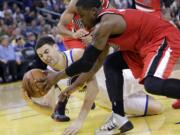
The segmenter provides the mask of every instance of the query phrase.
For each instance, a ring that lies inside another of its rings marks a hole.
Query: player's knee
[[[144,83],[145,90],[150,93],[153,93],[154,86],[152,86],[154,85],[150,83],[149,80],[146,79]]]
[[[144,81],[144,86],[146,91],[152,94],[157,94],[157,95],[161,94],[161,88],[162,84],[161,80],[160,80],[155,77],[146,77]]]
[[[147,115],[154,115],[163,113],[164,109],[163,105],[160,103],[156,101],[151,102],[149,103]]]

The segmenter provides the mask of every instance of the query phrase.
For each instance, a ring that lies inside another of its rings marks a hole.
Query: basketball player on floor
[[[146,90],[151,93],[154,94],[166,96],[172,98],[180,98],[180,94],[179,90],[180,84],[180,80],[168,78],[176,62],[180,57],[180,47],[178,46],[180,43],[179,31],[168,22],[161,19],[158,19],[149,14],[135,10],[125,10],[107,9],[103,10],[99,0],[79,0],[76,5],[79,13],[86,27],[90,29],[95,25],[93,41],[87,48],[84,53],[82,58],[74,63],[64,71],[58,72],[48,72],[48,79],[40,79],[36,81],[44,86],[45,90],[49,88],[58,81],[63,78],[76,75],[86,71],[87,73],[81,74],[77,81],[81,82],[85,80],[82,76],[91,76],[95,72],[94,68],[99,67],[96,62],[107,48],[106,43],[113,43],[120,47],[121,51],[116,52],[108,56],[104,65],[104,69],[106,78],[106,82],[109,96],[112,103],[112,109],[113,111],[112,116],[100,129],[95,132],[98,133],[104,134],[113,133],[112,134],[125,132],[133,128],[132,123],[124,116],[123,103],[123,81],[122,70],[128,68],[132,70],[134,76],[139,79],[140,83],[144,84]],[[61,95],[62,98],[69,95],[68,90]]]
[[[75,48],[79,48],[83,49],[85,48],[88,41],[91,40],[91,34],[87,35],[88,33],[84,28],[84,27],[81,21],[80,20],[79,15],[77,15],[77,10],[75,6],[75,2],[76,4],[77,0],[71,0],[68,6],[63,14],[62,15],[59,24],[58,23],[59,32],[63,37],[63,42],[67,50]],[[65,108],[68,101],[68,99],[67,99],[63,102],[58,102],[58,103],[53,114],[52,113],[52,118],[57,121],[69,121],[70,119],[69,117],[65,115]],[[102,5],[104,8],[108,8],[110,6],[109,4],[109,0],[101,0]],[[73,81],[75,80],[71,78],[70,80],[74,80]],[[92,105],[95,107],[95,104]],[[73,82],[71,81],[70,81],[71,83]],[[83,35],[83,39],[82,37]],[[37,103],[36,105],[38,105]],[[88,36],[85,36],[86,35]]]
[[[85,30],[83,25],[80,20],[79,15],[75,14],[77,13],[75,6],[75,2],[76,4],[77,0],[71,0],[68,6],[61,16],[61,17],[60,21],[58,25],[59,32],[62,36],[63,38],[63,43],[65,46],[65,47],[67,50],[75,48],[85,48],[85,44],[91,39],[91,35],[86,36],[84,36],[88,34],[87,30]],[[65,108],[68,99],[63,102],[58,103],[57,105],[57,109],[54,110],[56,111],[52,114],[52,118],[57,121],[62,121],[70,119],[65,115]],[[101,0],[102,5],[104,8],[108,8],[109,6],[109,0]],[[60,112],[60,114],[58,110],[62,110]],[[75,80],[71,78],[70,80]],[[92,105],[95,107],[95,104]]]
[[[143,89],[139,86],[141,85],[135,85],[137,84],[136,80],[133,80],[128,71],[123,72],[128,75],[125,76],[125,89],[126,93],[130,93],[128,96],[124,97],[124,105],[125,113],[129,115],[137,116],[141,116],[159,114],[161,113],[163,109],[162,105],[158,102],[152,97],[147,95],[146,94],[141,92],[142,90]],[[62,70],[64,69],[74,61],[78,60],[83,55],[84,51],[83,49],[74,49],[62,52],[59,52],[56,48],[56,47],[55,43],[52,37],[48,36],[45,36],[40,38],[37,42],[36,51],[41,60],[52,68],[56,70]],[[87,84],[87,91],[82,108],[78,117],[70,126],[71,127],[67,128],[64,134],[68,135],[68,133],[66,132],[73,133],[71,132],[76,133],[80,129],[84,122],[87,115],[90,110],[88,109],[91,107],[92,103],[98,92],[98,87],[96,83],[97,82],[91,81]],[[132,93],[131,93],[131,88],[132,90],[131,86],[134,88],[141,89],[138,91],[134,92],[134,89]],[[33,91],[35,92],[29,92],[29,95],[34,96],[30,94],[32,93],[40,93],[37,91]],[[43,96],[44,94],[43,95],[39,95],[39,96]],[[55,97],[51,97],[51,99],[53,98]],[[47,97],[49,97],[48,94]]]
[[[63,42],[67,50],[75,48],[85,48],[85,44],[91,39],[91,35],[85,36],[89,33],[84,29],[84,27],[80,20],[79,15],[75,15],[76,13],[75,2],[76,4],[77,0],[71,0],[67,8],[61,17],[60,22],[58,25],[59,31],[60,33],[63,37]],[[57,121],[68,121],[69,119],[70,118],[65,115],[65,108],[68,101],[68,99],[67,99],[63,102],[59,102],[56,107],[54,113],[52,114],[52,118]],[[109,1],[107,0],[101,0],[102,5],[105,9],[106,8],[109,6]],[[75,79],[76,78],[70,78],[70,82],[72,83]],[[93,104],[92,109],[95,107],[95,104]],[[73,5],[75,6],[72,6]],[[61,25],[62,24],[64,25]],[[83,38],[82,37],[83,35]],[[83,40],[83,43],[82,41]]]

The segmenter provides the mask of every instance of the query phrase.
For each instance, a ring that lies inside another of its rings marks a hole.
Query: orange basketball
[[[38,69],[33,69],[29,71],[24,75],[22,83],[22,87],[26,92],[27,90],[28,95],[31,97],[41,97],[45,95],[48,91],[47,92],[44,90],[42,88],[41,84],[37,83],[35,80],[42,78],[46,78],[46,74],[42,71],[44,70]]]

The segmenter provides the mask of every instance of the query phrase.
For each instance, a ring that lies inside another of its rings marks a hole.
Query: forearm
[[[84,72],[89,72],[97,60],[99,56],[102,52],[102,51],[96,48],[91,45],[89,45],[85,51],[83,55],[79,60],[75,62],[67,68],[66,69],[65,71],[68,76],[74,76]]]
[[[99,91],[97,83],[95,79],[91,81],[87,84],[87,92],[85,96],[84,102],[78,117],[77,120],[81,120],[79,121],[84,122],[89,112],[90,111],[94,101]]]
[[[65,27],[64,25],[59,23],[58,26],[58,33],[63,36],[70,37],[68,38],[73,38],[73,36],[74,32],[70,31],[67,27],[66,29],[66,25]]]
[[[57,72],[54,78],[54,84],[56,84],[60,81],[58,80],[64,79],[69,77],[66,73],[64,69],[63,71],[61,71]]]

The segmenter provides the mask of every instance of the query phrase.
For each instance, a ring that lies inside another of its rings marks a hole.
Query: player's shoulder
[[[73,57],[75,55],[79,55],[84,53],[84,49],[78,48],[74,48],[73,50],[72,48]]]
[[[72,55],[75,61],[81,58],[84,52],[84,49],[79,48],[76,48],[72,49]]]

